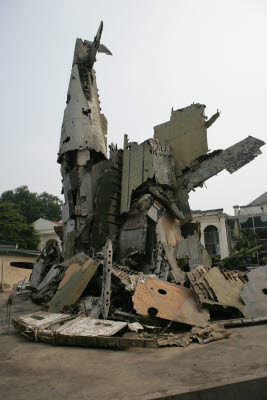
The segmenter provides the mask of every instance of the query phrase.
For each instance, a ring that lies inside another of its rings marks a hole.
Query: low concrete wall
[[[26,269],[22,268],[14,267],[9,264],[12,262],[26,262],[33,263],[37,257],[37,256],[24,255],[26,256],[19,255],[5,254],[0,254],[0,290],[3,282],[3,290],[8,291],[12,288],[13,284],[17,283],[19,280],[23,280],[25,277],[27,281],[31,275],[32,269]],[[3,277],[2,274],[2,261],[3,263]]]

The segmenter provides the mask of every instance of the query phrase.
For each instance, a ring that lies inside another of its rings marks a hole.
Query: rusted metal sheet
[[[219,270],[217,267],[211,268],[200,266],[193,271],[186,273],[189,279],[192,287],[199,297],[202,304],[213,306],[234,307],[240,310],[242,310],[244,303],[240,297],[240,293],[248,281],[239,275],[236,271]]]
[[[144,283],[139,282],[137,285],[134,296],[132,298],[136,312],[142,315],[153,315],[165,319],[202,327],[208,326],[208,319],[206,315],[200,311],[197,302],[197,297],[194,291],[191,289],[180,287],[174,285],[157,279],[147,279]]]
[[[69,306],[74,305],[77,300],[78,300],[97,269],[102,262],[96,259],[95,260],[89,259],[80,269],[75,271],[69,278],[63,286],[59,289],[51,300],[48,304],[48,312],[58,312],[62,310],[65,306]]]
[[[111,281],[112,261],[113,253],[112,248],[112,244],[111,239],[108,239],[104,250],[103,272],[102,286],[101,301],[101,305],[102,315],[105,320],[108,316],[108,314],[110,306],[111,286]]]
[[[242,309],[242,313],[243,313],[245,317],[258,317],[267,315],[267,267],[263,266],[253,270],[249,271],[248,275],[248,282],[245,287],[243,287],[240,293],[240,298],[244,301],[245,305]]]
[[[172,217],[170,213],[166,211],[166,212],[163,213],[156,226],[156,232],[158,236],[158,241],[169,246],[176,246],[182,238],[180,229],[180,225],[179,220]]]

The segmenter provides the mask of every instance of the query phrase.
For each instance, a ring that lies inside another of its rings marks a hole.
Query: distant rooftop
[[[260,196],[254,200],[250,203],[249,202],[248,206],[257,206],[262,204],[263,203],[267,203],[267,192],[264,193]]]
[[[219,208],[221,209],[202,210],[193,210],[192,213],[193,216],[212,216],[220,214],[224,214],[223,209],[224,208]]]

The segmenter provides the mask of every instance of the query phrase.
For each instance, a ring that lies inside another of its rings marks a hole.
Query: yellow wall
[[[7,254],[0,254],[0,287],[1,289],[2,277],[2,260],[3,262],[3,288],[5,292],[11,290],[12,286],[20,280],[23,280],[26,276],[26,281],[28,280],[31,274],[32,270],[30,269],[24,269],[10,266],[10,262],[34,262],[37,256],[26,256]]]

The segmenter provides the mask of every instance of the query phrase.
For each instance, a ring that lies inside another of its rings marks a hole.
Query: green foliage
[[[262,247],[262,245],[256,246],[256,240],[259,236],[250,229],[240,229],[240,237],[235,248],[238,252],[224,259],[220,262],[225,268],[230,269],[238,269],[251,264],[251,256],[253,252],[259,251]]]
[[[246,250],[252,249],[252,248],[256,246],[256,240],[258,237],[259,236],[250,229],[241,229],[240,232],[240,237],[237,243],[236,248],[237,251]]]
[[[39,238],[37,233],[34,229],[33,225],[27,222],[26,218],[19,212],[15,205],[9,202],[4,202],[0,200],[0,240],[19,241],[19,248],[32,249],[36,249],[39,242]]]
[[[15,204],[17,208],[23,216],[25,216],[29,224],[33,222],[40,218],[49,219],[47,220],[57,221],[61,220],[61,211],[62,201],[56,196],[54,196],[46,192],[44,192],[38,195],[37,193],[30,192],[27,186],[22,186],[14,190],[10,190],[3,192],[0,198],[0,201],[7,202]]]

